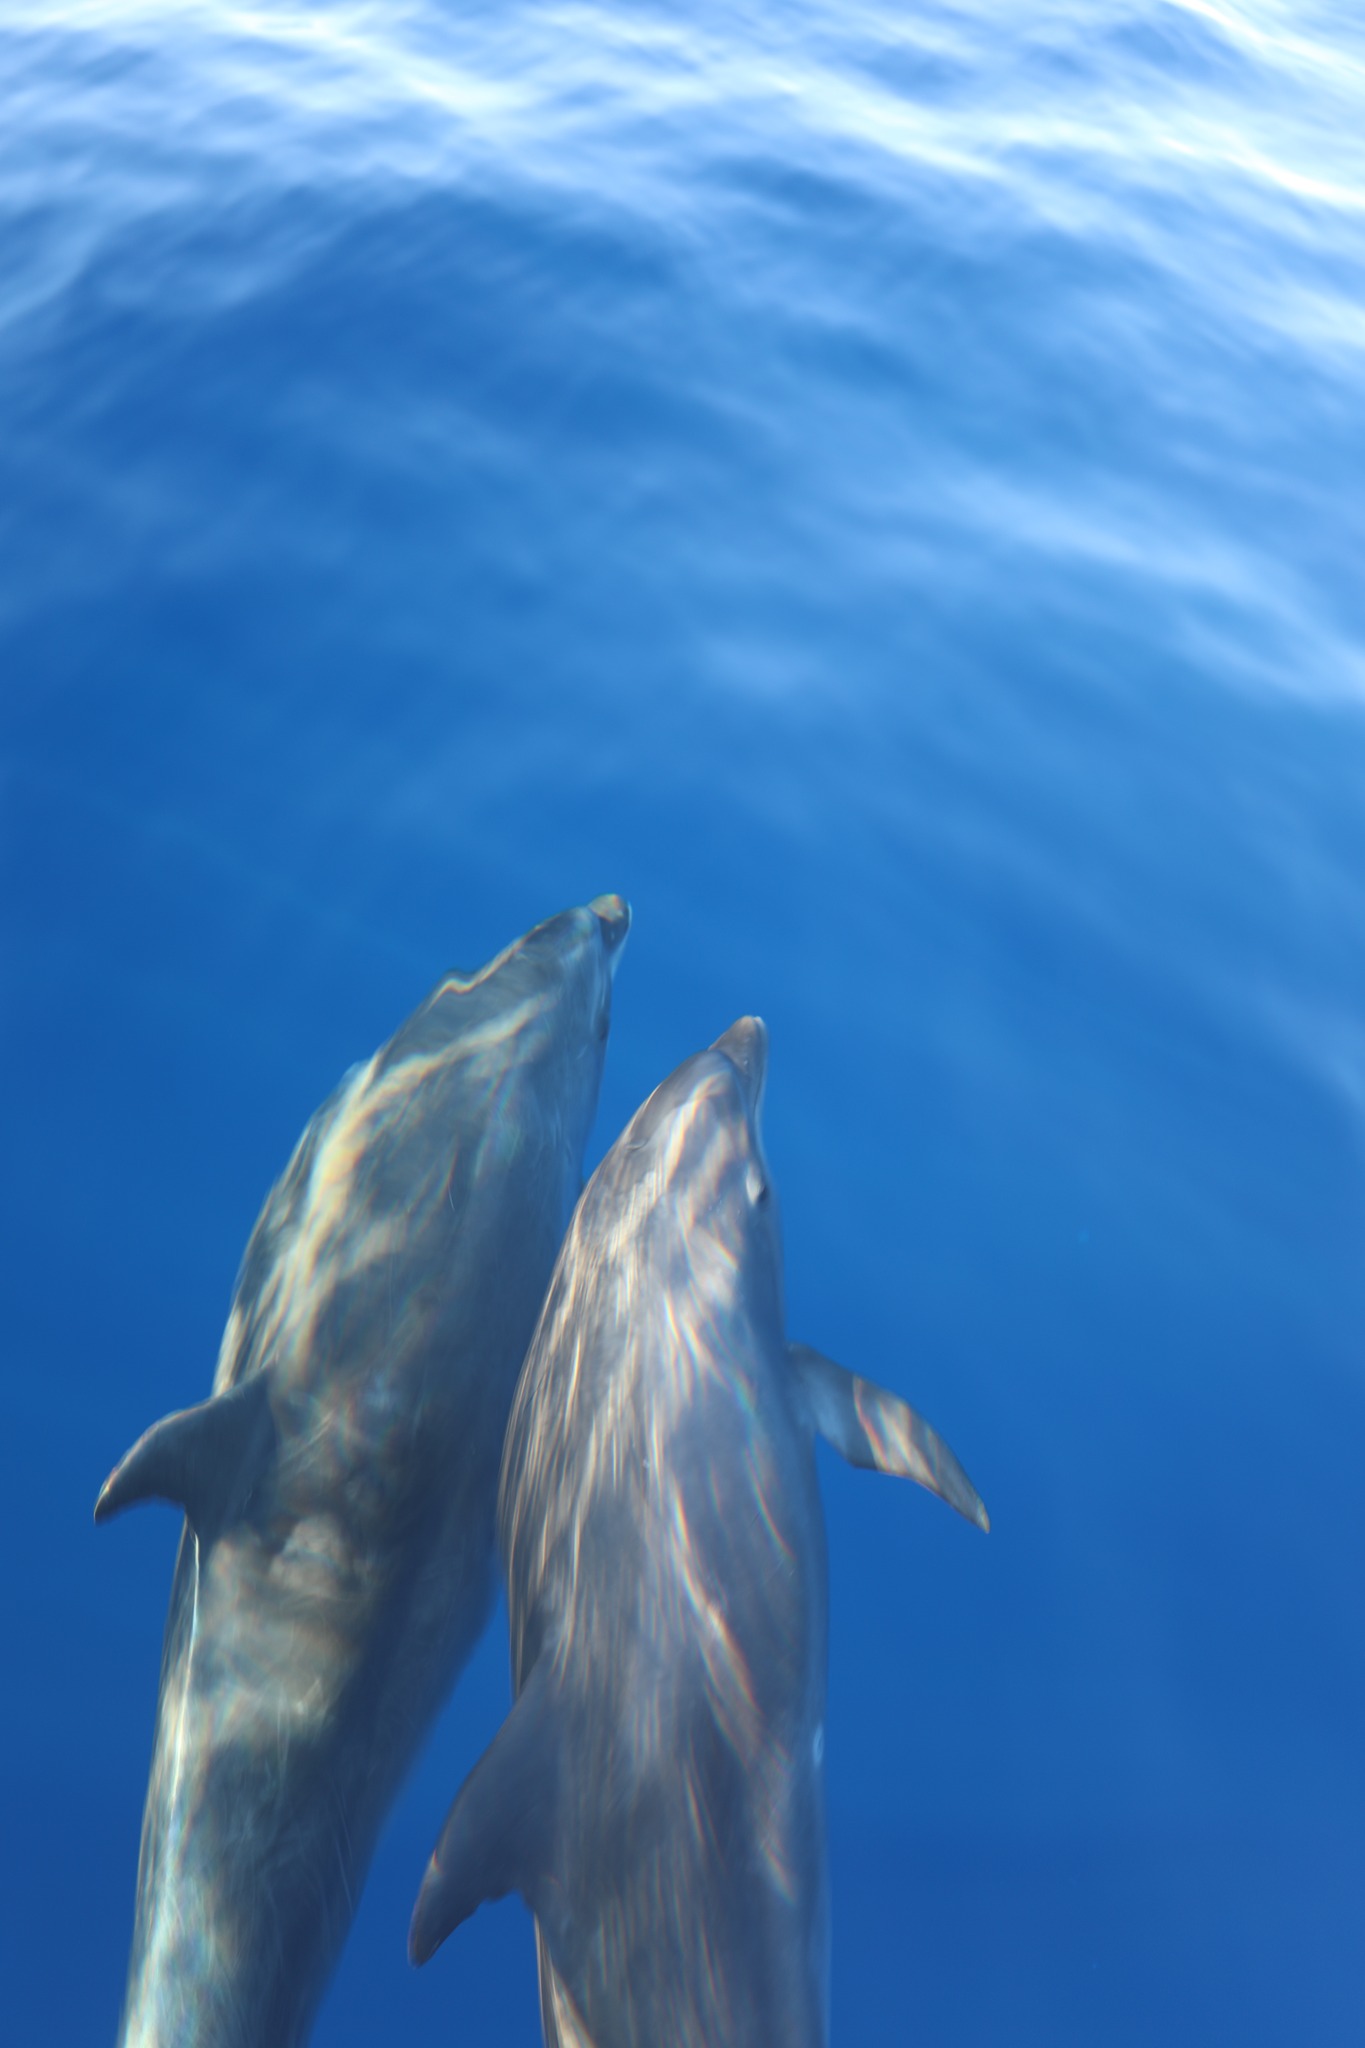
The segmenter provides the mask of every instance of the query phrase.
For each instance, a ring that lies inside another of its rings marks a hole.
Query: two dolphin
[[[548,921],[470,978],[448,977],[388,1046],[350,1076],[311,1122],[249,1240],[209,1401],[150,1430],[105,1483],[96,1518],[156,1494],[186,1513],[167,1627],[122,2047],[287,2048],[302,2042],[347,1932],[380,1823],[413,1752],[484,1622],[491,1598],[495,1489],[512,1627],[514,1709],[454,1805],[414,1911],[410,1951],[420,1962],[484,1899],[519,1889],[536,1915],[544,2033],[550,2048],[821,2048],[827,2037],[827,1891],[823,1798],[827,1564],[812,1441],[821,1433],[852,1461],[917,1479],[985,1529],[985,1510],[947,1446],[902,1401],[784,1338],[779,1217],[759,1133],[767,1034],[748,1018],[677,1070],[637,1113],[585,1190],[544,1291],[578,1188],[609,1021],[611,976],[630,913],[614,896]]]
[[[827,1891],[823,1789],[827,1601],[825,1539],[812,1445],[820,1433],[852,1462],[917,1479],[985,1530],[986,1511],[950,1450],[903,1401],[785,1339],[779,1217],[759,1131],[767,1033],[747,1018],[665,1080],[634,1117],[588,1184],[571,1223],[517,1390],[504,1451],[498,1518],[508,1589],[515,1705],[455,1801],[415,1906],[409,1949],[419,1963],[482,1901],[518,1889],[536,1916],[543,2028],[548,2048],[819,2048],[827,2041]]]
[[[494,1518],[500,1454],[515,1383],[580,1181],[609,1025],[613,969],[630,920],[624,900],[611,895],[543,923],[471,977],[448,976],[385,1048],[349,1074],[311,1121],[252,1232],[230,1309],[210,1401],[160,1422],[124,1457],[99,1494],[98,1521],[147,1496],[172,1500],[186,1515],[167,1622],[128,1981],[119,2041],[130,2048],[292,2048],[303,2040],[348,1930],[380,1824],[417,1746],[483,1626],[495,1591]]]

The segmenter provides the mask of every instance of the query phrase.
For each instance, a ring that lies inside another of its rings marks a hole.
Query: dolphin
[[[590,1180],[571,1222],[517,1389],[504,1450],[498,1514],[509,1601],[514,1706],[453,1804],[416,1901],[408,1948],[419,1964],[484,1900],[518,1890],[536,1918],[544,2040],[555,2048],[820,2048],[827,2042],[827,1873],[823,1789],[827,1630],[826,1548],[813,1444],[822,1435],[850,1462],[916,1479],[985,1531],[987,1511],[948,1446],[904,1401],[785,1337],[779,1211],[758,1128],[768,1049],[762,1021],[747,1017],[672,1073],[639,1110]]]
[[[421,1739],[483,1628],[496,1589],[496,1501],[501,1444],[517,1377],[581,1178],[609,1026],[613,974],[630,919],[624,900],[608,895],[542,923],[472,975],[449,974],[383,1049],[350,1071],[309,1124],[251,1233],[232,1301],[209,1400],[156,1424],[114,1469],[96,1501],[97,1522],[148,1496],[172,1501],[186,1516],[165,1634],[152,1764],[143,1824],[135,1924],[119,2041],[123,2048],[289,2048],[303,2042],[349,1929],[380,1825]]]

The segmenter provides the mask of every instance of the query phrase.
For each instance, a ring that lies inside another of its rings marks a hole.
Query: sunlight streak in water
[[[669,210],[677,222],[699,202],[675,176],[680,153],[704,164],[756,134],[783,134],[795,160],[829,156],[895,176],[927,173],[997,190],[1015,206],[1055,209],[1068,158],[1095,156],[1116,191],[1160,175],[1159,150],[1197,154],[1227,92],[1222,76],[1183,81],[1148,112],[1140,98],[1117,110],[1100,64],[1078,72],[1065,102],[1039,92],[1053,51],[1062,52],[1075,27],[1068,10],[1037,18],[1031,64],[1007,63],[970,81],[973,47],[967,19],[940,7],[910,21],[881,7],[841,11],[838,22],[803,8],[786,28],[702,10],[686,26],[645,6],[625,13],[580,6],[524,6],[472,21],[426,6],[304,9],[161,4],[159,0],[89,0],[53,9],[18,0],[10,29],[80,38],[94,50],[126,46],[160,94],[172,83],[190,153],[230,149],[243,165],[252,133],[273,135],[276,175],[499,178],[575,186],[597,205],[658,204],[674,165]],[[1351,59],[1296,32],[1194,0],[1152,0],[1150,21],[1187,19],[1256,66],[1262,93],[1233,99],[1240,153],[1226,161],[1268,177],[1300,198],[1336,205],[1361,187],[1340,174],[1365,148],[1351,113]],[[1096,48],[1143,20],[1143,11],[1112,1],[1086,18]],[[963,89],[944,99],[916,85],[946,65],[961,68]],[[99,121],[100,85],[92,80],[86,113]],[[332,154],[343,127],[349,136],[344,165]]]

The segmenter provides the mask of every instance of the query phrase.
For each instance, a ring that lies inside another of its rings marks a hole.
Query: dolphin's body
[[[311,1121],[253,1230],[236,1287],[209,1402],[158,1424],[105,1482],[96,1519],[153,1494],[181,1504],[186,1516],[167,1624],[121,2041],[123,2048],[281,2048],[302,2042],[348,1931],[379,1827],[415,1749],[483,1627],[494,1591],[496,1490],[503,1433],[516,1379],[581,1177],[609,1023],[612,972],[630,913],[619,897],[549,919],[470,977],[449,975],[383,1050],[351,1072]]]
[[[779,1221],[757,1129],[767,1034],[748,1018],[666,1080],[633,1119],[587,1186],[565,1240],[509,1419],[498,1508],[511,1620],[514,1708],[455,1802],[416,1903],[409,1948],[420,1962],[483,1900],[517,1888],[536,1915],[544,2035],[554,2048],[820,2048],[827,2038],[827,1889],[822,1770],[826,1674],[826,1554],[813,1444],[822,1433],[851,1461],[917,1478],[985,1529],[986,1512],[950,1450],[903,1402],[784,1338]]]

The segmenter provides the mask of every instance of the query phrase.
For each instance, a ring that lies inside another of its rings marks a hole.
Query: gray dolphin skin
[[[152,1428],[114,1471],[98,1497],[97,1521],[151,1495],[177,1503],[186,1514],[167,1623],[128,1982],[119,2039],[125,2048],[283,2048],[303,2041],[348,1931],[381,1822],[416,1748],[485,1623],[496,1586],[495,1502],[504,1429],[520,1366],[580,1183],[609,1026],[613,971],[630,921],[625,901],[611,895],[542,923],[473,976],[448,975],[382,1051],[350,1072],[309,1124],[252,1232],[232,1302],[210,1400]]]
[[[780,1220],[759,1133],[767,1032],[748,1017],[666,1079],[638,1112],[588,1184],[570,1226],[516,1393],[504,1454],[498,1517],[509,1594],[514,1707],[454,1803],[415,1905],[409,1952],[419,1964],[483,1901],[517,1889],[536,1916],[544,2036],[550,2048],[819,2048],[827,2041],[827,1887],[823,1786],[827,1621],[826,1552],[813,1442],[822,1433],[849,1461],[917,1479],[984,1530],[987,1512],[950,1450],[903,1401],[784,1338]]]

